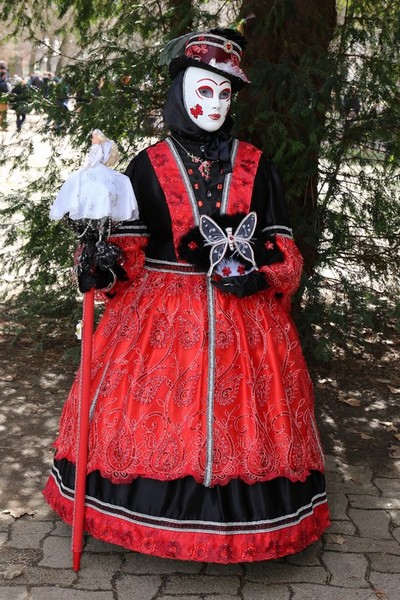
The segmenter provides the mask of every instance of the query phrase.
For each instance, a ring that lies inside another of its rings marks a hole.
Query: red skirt
[[[317,540],[329,524],[324,477],[320,472],[312,471],[305,482],[292,482],[284,477],[249,485],[239,480],[232,480],[224,486],[205,487],[190,477],[166,482],[139,477],[130,484],[114,484],[96,472],[88,473],[84,529],[94,537],[145,554],[174,559],[221,563],[249,562],[274,559],[298,552]],[[72,524],[75,468],[68,460],[54,461],[52,473],[44,492],[46,500],[65,522]]]
[[[109,302],[94,337],[93,352],[88,472],[98,483],[92,485],[86,523],[87,530],[97,537],[141,551],[170,557],[169,544],[173,538],[179,547],[176,558],[222,562],[273,558],[299,550],[319,537],[329,521],[323,478],[323,457],[314,416],[312,386],[294,325],[271,288],[243,299],[216,290],[205,275],[182,265],[148,261],[145,269],[121,296]],[[74,480],[59,473],[71,470],[76,459],[79,372],[62,414],[56,449],[55,469],[46,489],[46,498],[70,522]],[[155,507],[148,491],[149,506],[124,501],[118,509],[114,499],[100,497],[95,488],[107,484],[120,491],[136,487],[143,494],[144,481],[153,486],[161,485],[164,507]],[[258,509],[249,515],[240,509],[228,522],[225,513],[209,513],[209,507],[225,498],[230,504],[238,493],[246,504],[254,502],[252,495],[258,487],[262,488]],[[280,509],[263,509],[274,485],[283,485],[285,495],[278,490]],[[204,504],[193,512],[186,513],[193,490],[204,495]],[[202,558],[196,558],[203,547],[208,549]],[[176,502],[186,508],[175,513]],[[171,537],[171,531],[177,532],[178,538]]]

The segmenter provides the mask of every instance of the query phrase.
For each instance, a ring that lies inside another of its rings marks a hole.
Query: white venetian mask
[[[198,127],[206,131],[211,132],[217,131],[222,126],[226,119],[231,103],[231,83],[225,76],[197,67],[189,67],[185,72],[183,82],[183,97],[185,108],[191,120],[198,125]]]

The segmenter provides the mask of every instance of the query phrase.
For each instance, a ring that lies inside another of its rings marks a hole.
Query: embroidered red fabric
[[[207,485],[225,484],[235,477],[250,484],[283,476],[293,481],[304,480],[312,469],[323,471],[323,457],[314,417],[312,385],[294,326],[287,313],[291,295],[297,287],[301,271],[301,257],[292,240],[281,237],[276,238],[285,258],[284,262],[262,268],[271,283],[268,289],[243,299],[214,289],[204,274],[144,268],[144,247],[148,238],[129,236],[110,240],[121,246],[129,282],[119,282],[115,298],[109,302],[93,339],[92,384],[88,471],[98,470],[114,482],[126,483],[139,476],[171,481],[188,475]],[[167,200],[172,219],[175,247],[179,242],[180,236],[194,225],[193,209],[173,155],[165,141],[148,150]],[[248,144],[238,143],[226,213],[248,212],[260,152]],[[79,379],[79,372],[62,413],[56,456],[75,462]],[[276,291],[284,294],[282,299],[276,299]]]
[[[315,507],[312,514],[294,525],[285,527],[266,533],[253,533],[224,535],[200,532],[170,531],[167,521],[156,528],[146,526],[105,514],[90,507],[86,507],[84,529],[94,537],[110,543],[118,544],[134,551],[166,558],[193,561],[223,563],[249,562],[275,559],[290,554],[299,552],[318,539],[329,524],[328,508],[325,502]],[[45,498],[50,505],[67,523],[72,524],[73,505],[72,501],[61,496],[54,480],[50,478],[44,491]]]
[[[280,302],[285,311],[289,314],[291,307],[291,299],[294,293],[297,289],[299,285],[303,266],[303,258],[297,247],[292,239],[283,236],[277,235],[276,240],[277,245],[284,255],[284,261],[262,266],[259,270],[265,273],[269,284],[275,292],[282,295]]]
[[[179,256],[178,248],[181,237],[195,226],[193,208],[189,201],[186,186],[171,149],[166,141],[163,141],[151,147],[147,151],[166,199],[173,224],[173,236],[176,255]],[[249,212],[255,176],[262,152],[250,144],[239,141],[234,159],[234,169],[229,181],[228,199],[226,209],[228,214]]]

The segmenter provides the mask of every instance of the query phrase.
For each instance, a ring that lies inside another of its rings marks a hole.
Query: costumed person
[[[258,148],[232,137],[231,96],[249,82],[240,65],[245,39],[233,29],[218,29],[189,35],[179,54],[168,64],[173,79],[164,110],[164,120],[170,131],[168,137],[137,154],[127,169],[139,206],[140,220],[121,223],[109,240],[121,248],[127,281],[117,280],[94,336],[85,528],[94,537],[146,554],[192,561],[228,563],[274,559],[299,551],[317,540],[329,524],[324,475],[324,462],[314,414],[312,385],[290,313],[290,300],[299,283],[303,260],[293,241],[281,181],[275,167]],[[78,376],[63,410],[53,469],[44,492],[48,502],[68,524],[72,522],[77,428]]]
[[[56,220],[60,219],[67,214],[72,220],[87,219],[100,219],[108,216],[117,222],[138,217],[136,199],[130,182],[126,175],[118,172],[113,169],[119,159],[119,153],[115,142],[109,139],[98,129],[93,129],[92,134],[92,144],[81,168],[69,176],[62,186],[50,210],[50,218]]]

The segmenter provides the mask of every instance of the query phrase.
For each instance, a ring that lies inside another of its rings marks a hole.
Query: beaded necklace
[[[174,136],[170,135],[170,136],[184,151],[194,164],[200,164],[198,169],[201,176],[207,181],[211,178],[211,165],[218,161],[212,160],[206,160],[189,152]]]

